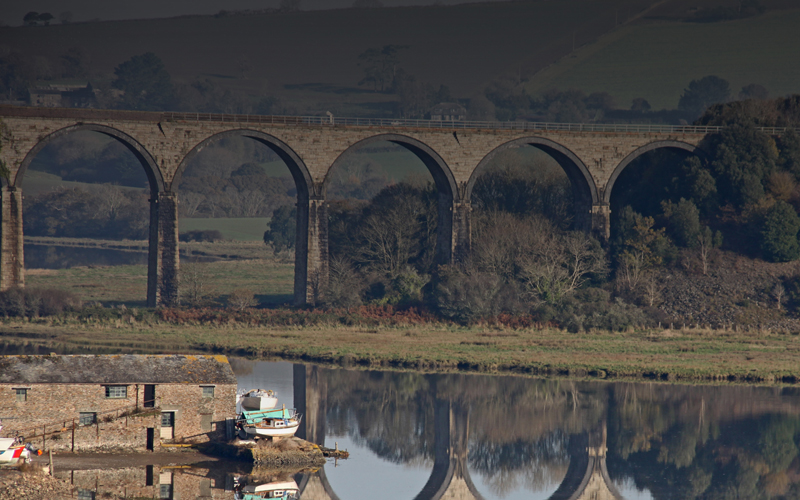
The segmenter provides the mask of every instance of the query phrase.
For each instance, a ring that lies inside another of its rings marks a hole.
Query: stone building
[[[467,115],[467,111],[465,107],[457,103],[454,103],[440,103],[433,107],[430,113],[431,115],[431,120],[444,121],[462,121],[466,119]]]
[[[236,378],[225,356],[159,355],[79,355],[69,356],[52,355],[48,356],[0,356],[0,414],[4,427],[0,434],[7,436],[21,435],[44,449],[97,450],[128,449],[151,450],[163,444],[202,442],[214,439],[225,439],[228,431],[226,421],[235,417]]]

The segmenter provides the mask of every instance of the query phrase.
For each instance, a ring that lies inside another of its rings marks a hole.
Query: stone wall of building
[[[98,384],[32,384],[27,386],[0,384],[0,418],[4,423],[3,436],[23,435],[37,446],[47,449],[66,450],[74,447],[76,451],[133,449],[144,450],[147,444],[147,428],[153,429],[155,448],[161,443],[190,443],[226,439],[226,419],[235,418],[236,386],[231,384],[213,386],[214,397],[203,397],[203,386],[191,384],[155,384],[155,413],[145,408],[145,384],[128,384],[125,398],[106,398],[106,386]],[[161,412],[174,412],[173,438],[161,437]],[[95,416],[95,422],[80,426],[81,413]],[[25,401],[18,401],[17,389],[26,389]],[[73,445],[73,421],[76,426]],[[128,415],[137,411],[145,413]]]

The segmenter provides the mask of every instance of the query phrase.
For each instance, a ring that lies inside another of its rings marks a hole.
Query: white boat
[[[281,499],[286,500],[296,500],[300,498],[300,494],[298,484],[293,480],[287,481],[276,481],[268,483],[258,484],[246,484],[243,486],[235,485],[235,500]]]
[[[290,437],[294,435],[299,427],[302,416],[297,413],[295,409],[288,409],[283,408],[278,410],[254,411],[243,411],[237,420],[238,433],[239,439],[246,439],[249,437]]]
[[[273,390],[254,389],[237,395],[237,402],[241,404],[241,409],[253,411],[262,410],[274,409],[278,402],[277,395]]]
[[[41,450],[36,450],[29,444],[24,444],[14,438],[0,438],[0,465],[27,463],[31,460],[31,455],[36,454],[41,455]]]
[[[244,495],[243,500],[249,500],[248,496],[252,498],[285,499],[286,500],[299,498],[299,488],[297,484],[293,479],[289,481],[281,481],[256,485],[247,485],[241,490]]]

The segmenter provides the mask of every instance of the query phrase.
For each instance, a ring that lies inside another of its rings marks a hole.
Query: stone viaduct
[[[557,160],[569,178],[574,192],[576,229],[592,232],[602,240],[609,236],[610,197],[616,179],[630,162],[652,149],[669,148],[694,153],[703,137],[716,127],[632,125],[556,124],[520,122],[449,122],[417,120],[336,119],[332,117],[283,117],[181,113],[158,113],[1,106],[0,158],[9,169],[0,196],[0,289],[24,285],[22,190],[26,171],[36,154],[52,140],[80,130],[99,132],[120,141],[137,157],[147,174],[151,188],[150,235],[147,300],[150,306],[175,304],[178,296],[178,185],[187,163],[213,141],[232,136],[244,136],[268,146],[286,163],[296,183],[298,211],[294,295],[298,304],[314,302],[326,278],[328,265],[326,191],[329,174],[350,151],[375,141],[388,141],[403,146],[417,156],[430,170],[439,194],[437,258],[443,264],[469,255],[471,238],[470,211],[471,192],[476,180],[499,151],[524,145],[535,146]]]

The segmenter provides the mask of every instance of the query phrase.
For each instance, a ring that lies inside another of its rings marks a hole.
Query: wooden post
[[[50,450],[49,453],[49,460],[50,472],[50,476],[54,476],[53,463],[53,457],[52,450]]]

